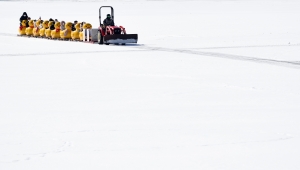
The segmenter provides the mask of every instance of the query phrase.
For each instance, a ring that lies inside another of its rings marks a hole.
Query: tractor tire
[[[98,34],[98,44],[101,44],[102,46],[103,42],[103,37],[99,29]]]

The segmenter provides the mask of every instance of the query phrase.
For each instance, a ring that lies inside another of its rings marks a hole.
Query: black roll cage
[[[112,6],[101,6],[99,9],[99,20],[100,26],[102,26],[101,13],[101,9],[104,8],[110,8],[111,10],[111,16],[114,21],[114,10]]]

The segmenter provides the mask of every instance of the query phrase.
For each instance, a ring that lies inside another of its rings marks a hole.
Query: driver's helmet
[[[109,14],[107,14],[107,18],[110,19],[111,19],[111,15]]]

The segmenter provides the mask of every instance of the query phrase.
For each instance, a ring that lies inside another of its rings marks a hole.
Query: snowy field
[[[300,164],[300,43],[300,1],[292,0],[234,0],[155,1],[137,0],[119,1],[115,0],[95,1],[0,1],[0,170],[169,170],[300,170]],[[137,45],[122,46],[90,44],[17,37],[20,16],[25,10],[31,18],[54,19],[69,21],[76,20],[90,22],[94,28],[98,27],[98,8],[103,5],[112,5],[115,10],[115,24],[124,26],[128,33],[139,33],[139,41]]]

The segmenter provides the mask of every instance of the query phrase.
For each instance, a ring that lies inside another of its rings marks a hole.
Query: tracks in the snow
[[[11,56],[30,56],[47,55],[56,55],[73,54],[83,54],[100,53],[118,53],[129,52],[133,52],[146,51],[144,50],[118,50],[110,51],[100,50],[97,50],[93,51],[74,51],[58,52],[52,52],[36,53],[23,53],[7,54],[0,54],[0,57]]]
[[[296,46],[300,46],[299,44],[293,44],[291,45],[273,45],[251,46],[242,46],[220,47],[207,47],[203,48],[183,49],[164,48],[162,47],[153,47],[140,45],[124,46],[127,47],[136,49],[134,50],[117,50],[105,51],[101,50],[91,51],[75,51],[59,52],[37,53],[28,53],[6,54],[0,54],[0,58],[2,56],[22,56],[45,55],[50,55],[73,54],[77,54],[100,53],[108,53],[115,52],[119,53],[126,52],[130,52],[153,51],[159,51],[177,53],[189,54],[202,56],[206,56],[219,58],[237,60],[248,61],[258,63],[263,63],[281,66],[297,68],[299,69],[300,67],[300,61],[290,61],[280,60],[261,58],[229,54],[212,52],[208,52],[200,51],[198,50],[212,49],[233,48],[231,49],[238,48],[246,48],[269,47],[281,47]],[[16,37],[16,35],[15,34],[5,33],[0,33],[0,36],[12,36]]]
[[[155,51],[161,51],[172,52],[190,54],[203,56],[207,56],[221,58],[237,60],[248,61],[259,63],[263,63],[276,65],[289,67],[300,68],[300,61],[289,61],[281,60],[269,59],[253,57],[238,55],[226,54],[222,53],[210,52],[197,51],[193,50],[179,49],[163,48],[159,47],[153,47],[141,46],[136,48]]]
[[[16,37],[16,34],[6,33],[0,33],[0,36],[12,36]]]

